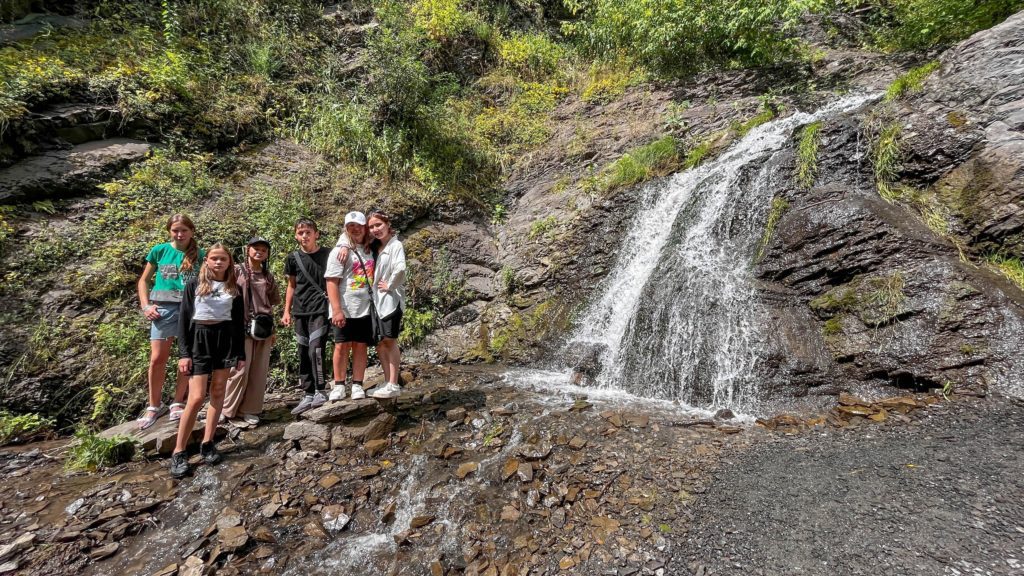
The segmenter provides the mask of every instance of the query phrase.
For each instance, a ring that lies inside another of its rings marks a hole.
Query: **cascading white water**
[[[788,175],[779,173],[777,158],[790,143],[793,130],[802,125],[858,108],[878,95],[846,97],[812,114],[798,113],[757,127],[713,161],[648,186],[643,193],[642,205],[623,241],[616,264],[605,281],[600,297],[582,314],[569,344],[572,349],[600,349],[601,368],[594,385],[604,388],[617,388],[639,396],[679,400],[695,406],[749,410],[757,400],[756,364],[765,335],[760,332],[762,313],[756,297],[751,268],[773,196]]]

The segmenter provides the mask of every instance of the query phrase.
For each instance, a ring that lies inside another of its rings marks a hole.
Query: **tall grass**
[[[991,254],[984,259],[1000,273],[1012,281],[1022,290],[1024,290],[1024,261],[1020,258],[1011,256],[1004,254]]]
[[[919,67],[914,68],[894,80],[887,89],[884,97],[884,101],[889,102],[895,101],[920,91],[922,88],[925,80],[936,70],[940,67],[939,61],[931,61]]]
[[[821,138],[820,134],[823,123],[819,120],[804,126],[801,131],[797,148],[797,181],[802,188],[809,189],[815,182],[818,171],[818,155]]]
[[[877,187],[881,196],[890,203],[896,201],[900,196],[900,190],[894,186],[902,153],[900,140],[902,133],[902,127],[895,122],[882,128],[872,150],[873,168]]]

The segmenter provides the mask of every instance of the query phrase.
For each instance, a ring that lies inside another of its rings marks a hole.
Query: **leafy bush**
[[[580,20],[564,25],[564,31],[575,40],[586,54],[600,58],[613,58],[623,55],[633,56],[638,63],[660,74],[673,75],[688,73],[722,63],[730,65],[756,65],[770,63],[795,55],[797,43],[786,35],[796,22],[801,10],[801,4],[787,0],[711,0],[703,2],[692,2],[685,0],[636,0],[628,3],[615,0],[565,0]]]
[[[54,420],[33,413],[16,415],[0,409],[0,446],[15,442],[23,442],[31,439],[53,428]]]
[[[532,222],[528,235],[528,239],[532,240],[543,237],[546,237],[554,230],[558,223],[557,219],[553,214],[546,217]]]
[[[424,30],[431,39],[438,40],[451,40],[469,29],[474,23],[473,14],[462,6],[461,0],[416,0],[411,7],[411,12],[416,26]]]
[[[138,317],[133,315],[125,318],[111,319],[96,327],[93,352],[99,357],[92,364],[86,376],[91,385],[93,405],[90,419],[98,423],[121,422],[146,401],[146,387],[141,384],[146,382],[149,363],[149,350],[147,334]],[[174,386],[176,362],[169,359],[165,369],[168,373],[167,386]]]
[[[499,55],[503,65],[507,68],[527,78],[544,78],[556,73],[560,62],[565,55],[565,49],[544,35],[538,34],[515,33],[511,36],[500,41],[498,48]]]
[[[860,0],[839,0],[832,8],[840,10],[867,7],[872,9],[866,14],[874,43],[885,49],[905,50],[952,44],[965,38],[978,31],[992,27],[1024,7],[1024,0],[988,0],[981,2],[974,0],[869,0],[865,3]]]
[[[437,315],[434,311],[430,310],[421,311],[410,307],[406,309],[403,315],[402,330],[398,340],[400,345],[404,348],[413,346],[420,342],[424,338],[435,328],[437,320]]]
[[[604,103],[609,102],[622,95],[627,88],[640,82],[645,79],[646,73],[643,69],[636,66],[630,58],[621,56],[609,61],[599,61],[592,64],[589,69],[581,95],[582,99],[591,103]]]
[[[525,149],[542,144],[550,138],[551,130],[547,115],[567,93],[567,89],[556,83],[518,82],[509,90],[510,94],[505,105],[488,106],[479,112],[473,120],[473,131],[475,135],[491,146],[501,150],[503,158],[510,160],[518,153]]]
[[[67,458],[65,462],[65,468],[69,470],[80,470],[93,472],[99,469],[113,466],[131,459],[134,454],[137,442],[130,437],[119,435],[108,438],[104,438],[90,431],[86,428],[81,427],[74,433],[75,439],[68,448]]]

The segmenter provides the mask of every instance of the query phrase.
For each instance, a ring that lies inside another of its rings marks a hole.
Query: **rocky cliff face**
[[[822,126],[820,175],[812,188],[780,191],[791,205],[778,224],[778,236],[759,269],[777,338],[767,364],[775,392],[832,391],[856,382],[904,387],[1021,391],[1024,362],[1024,294],[1021,289],[983,264],[986,255],[998,252],[1020,256],[1024,218],[1024,83],[1024,15],[1019,14],[989,31],[981,32],[940,56],[941,66],[913,96]],[[896,173],[897,199],[890,203],[879,195],[873,172],[872,126],[880,121],[896,128],[902,161]]]
[[[774,195],[789,202],[756,269],[768,315],[769,350],[760,363],[768,399],[833,393],[852,386],[1021,390],[1024,364],[1024,293],[984,263],[993,252],[1019,257],[1024,249],[1022,59],[1024,16],[1018,15],[946,52],[919,92],[822,123],[814,184],[802,187],[794,176]],[[845,48],[827,50],[823,58],[805,69],[718,72],[684,82],[630,87],[624,94],[596,102],[570,96],[550,115],[551,138],[506,168],[500,215],[466,211],[408,216],[401,235],[419,276],[450,283],[443,317],[407,358],[434,362],[551,361],[578,310],[593,296],[612,263],[636,209],[637,186],[594,189],[593,177],[625,153],[669,133],[688,150],[704,145],[710,158],[737,137],[735,128],[764,110],[760,96],[777,89],[779,110],[814,110],[836,94],[805,89],[810,84],[862,91],[880,91],[909,66],[906,55],[886,56]],[[0,202],[88,196],[97,183],[146,154],[155,135],[143,125],[124,124],[113,109],[95,103],[54,102],[7,129],[0,147]],[[328,212],[340,205],[367,206],[380,200],[379,182],[352,183],[332,162],[293,142],[278,141],[239,153],[225,178],[231,191],[207,199],[211,203],[243,202],[254,188],[313,188]],[[15,381],[2,394],[4,404],[19,410],[37,410],[39,406],[88,402],[80,389],[59,385],[81,371],[87,354],[70,347],[51,371]],[[47,317],[84,318],[92,326],[106,322],[97,306],[40,286],[20,307]],[[54,217],[42,216],[22,225],[21,236],[29,239],[82,223],[98,210],[97,199],[75,199]],[[879,193],[873,164],[881,130],[897,126],[898,163],[885,182],[899,193],[887,201]],[[0,364],[11,367],[26,350],[29,324],[1,327]],[[776,169],[794,175],[800,162],[795,152]],[[580,360],[557,358],[562,365]]]

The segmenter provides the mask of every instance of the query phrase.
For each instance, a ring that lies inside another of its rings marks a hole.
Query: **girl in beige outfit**
[[[245,341],[246,363],[242,369],[232,371],[228,380],[223,411],[224,417],[228,419],[240,418],[249,425],[257,424],[263,407],[269,369],[270,355],[276,335],[260,340],[254,338],[247,331]],[[236,266],[239,289],[244,299],[246,327],[251,326],[253,314],[273,314],[273,307],[281,303],[281,297],[277,284],[267,266],[270,248],[269,242],[261,238],[253,238],[246,247],[247,256],[245,264]]]

